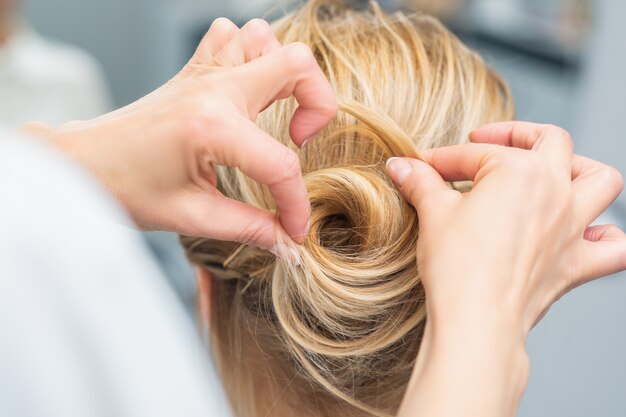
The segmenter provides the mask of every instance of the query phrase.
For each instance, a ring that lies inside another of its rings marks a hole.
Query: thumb
[[[290,125],[290,134],[295,144],[300,147],[331,122],[337,112],[337,102],[333,89],[320,67],[310,48],[302,43],[297,42],[285,46],[279,50],[260,57],[242,66],[241,70],[245,72],[240,79],[240,89],[247,92],[248,99],[255,103],[255,109],[263,109],[276,100],[294,96],[298,103],[298,107],[292,117]]]
[[[294,264],[300,264],[300,258],[297,246],[283,229],[277,216],[273,213],[224,196],[218,193],[190,193],[181,197],[170,211],[182,220],[169,229],[188,236],[206,237],[218,240],[231,241],[248,244],[270,251],[279,257],[287,260]]]
[[[450,189],[436,170],[426,163],[420,160],[411,158],[402,158],[392,157],[387,162],[387,169],[390,176],[396,186],[405,198],[410,203],[415,207],[419,214],[424,214],[440,205],[436,203],[447,197],[454,196],[456,192]]]
[[[626,234],[615,225],[597,225],[588,227],[584,233],[583,269],[581,282],[577,282],[576,285],[580,285],[594,279],[598,278],[622,271],[626,269]]]

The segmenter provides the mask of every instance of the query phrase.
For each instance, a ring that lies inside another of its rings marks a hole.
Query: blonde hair
[[[301,41],[310,46],[336,93],[341,108],[335,120],[299,153],[312,207],[311,232],[299,250],[303,261],[298,267],[251,246],[192,237],[180,238],[191,260],[212,272],[211,321],[212,348],[233,407],[239,416],[262,416],[283,413],[316,416],[357,415],[387,416],[397,411],[415,362],[425,322],[425,298],[415,257],[419,222],[415,212],[398,193],[385,173],[385,161],[392,156],[419,157],[419,150],[466,142],[469,132],[486,123],[510,119],[513,113],[509,91],[503,81],[435,19],[424,15],[386,14],[374,2],[365,10],[355,10],[340,0],[314,0],[274,24],[275,35],[283,43]],[[231,168],[218,167],[219,189],[227,196],[269,210],[276,209],[268,190]],[[259,117],[258,125],[284,144],[293,147],[287,129],[297,103],[292,99],[276,103]]]

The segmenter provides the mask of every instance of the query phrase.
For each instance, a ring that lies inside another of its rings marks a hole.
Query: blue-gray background
[[[516,99],[519,119],[558,124],[568,129],[574,136],[578,152],[612,164],[626,174],[626,135],[623,122],[626,118],[626,2],[619,0],[578,1],[486,0],[444,1],[460,11],[450,18],[450,24],[495,67],[503,74],[512,87]],[[25,0],[25,16],[44,34],[80,46],[92,53],[103,65],[116,105],[129,103],[167,80],[185,61],[203,32],[215,17],[226,16],[240,23],[257,16],[264,17],[275,2],[268,0]],[[626,417],[626,273],[590,284],[569,294],[556,304],[544,320],[530,335],[528,343],[532,366],[531,379],[518,415],[524,417],[576,417],[581,416]],[[528,10],[547,19],[569,3],[586,3],[593,13],[589,32],[580,48],[560,49],[558,43],[530,41],[527,36],[534,33],[533,15],[504,25],[492,24]],[[193,312],[195,284],[172,235],[151,233],[147,238],[172,279],[172,283]],[[617,202],[604,220],[624,225],[623,199]],[[394,0],[387,0],[387,7],[394,7]],[[286,6],[280,6],[273,11],[280,12]]]

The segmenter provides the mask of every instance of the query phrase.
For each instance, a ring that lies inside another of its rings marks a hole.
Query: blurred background
[[[240,25],[254,17],[274,18],[294,5],[271,0],[0,0],[0,122],[14,127],[28,120],[41,120],[53,123],[86,118],[132,102],[165,82],[182,67],[215,17],[226,16]],[[578,152],[613,165],[626,175],[626,135],[622,121],[626,119],[626,2],[619,0],[381,0],[386,9],[408,8],[436,15],[505,77],[514,92],[518,119],[557,124],[571,131]],[[519,412],[519,416],[585,416],[626,417],[626,279],[616,276],[586,286],[561,300],[529,337],[532,368],[531,381]],[[191,314],[195,309],[195,282],[173,235],[152,232],[145,236]],[[601,221],[625,226],[624,196]]]

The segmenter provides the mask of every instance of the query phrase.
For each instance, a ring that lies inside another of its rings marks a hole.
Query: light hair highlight
[[[337,94],[340,110],[335,120],[301,151],[296,149],[288,136],[289,121],[297,105],[293,99],[279,101],[259,116],[257,124],[280,142],[298,151],[312,207],[311,230],[303,245],[296,247],[303,261],[297,266],[250,246],[191,237],[180,238],[190,260],[212,272],[211,321],[212,349],[236,415],[251,417],[294,413],[305,416],[389,416],[396,412],[411,374],[426,320],[425,297],[415,256],[419,221],[413,208],[402,198],[385,173],[385,161],[392,156],[419,157],[420,150],[466,142],[469,132],[486,123],[510,119],[514,113],[509,90],[499,77],[436,20],[425,15],[385,14],[376,3],[357,11],[341,0],[313,0],[274,24],[275,34],[282,44],[299,41],[309,45]],[[227,196],[267,210],[277,209],[267,189],[232,168],[218,167],[219,189]]]

